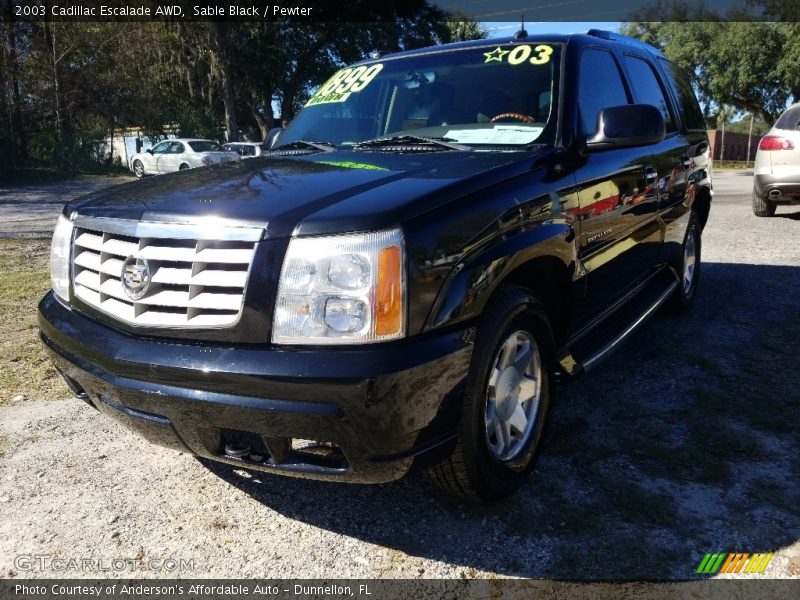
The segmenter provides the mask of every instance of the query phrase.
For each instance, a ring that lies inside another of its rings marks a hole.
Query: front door
[[[184,145],[180,142],[176,142],[172,141],[169,145],[166,151],[158,157],[158,173],[164,173],[177,171],[179,168],[183,152],[184,154]]]
[[[588,154],[584,163],[576,172],[579,200],[579,265],[587,280],[587,309],[592,312],[582,320],[589,320],[621,297],[646,275],[656,262],[662,237],[657,218],[658,207],[657,174],[649,146],[600,151]],[[579,79],[579,119],[583,136],[589,136],[596,132],[598,113],[605,108],[627,104],[631,101],[615,57],[607,49],[587,48],[581,56]]]

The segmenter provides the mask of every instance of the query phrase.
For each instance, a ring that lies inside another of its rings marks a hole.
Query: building
[[[750,145],[750,153],[748,158],[748,143],[749,135],[744,133],[737,133],[726,131],[724,138],[724,154],[722,146],[722,131],[717,129],[708,130],[708,134],[711,147],[713,160],[754,161],[756,153],[761,136],[754,133]]]

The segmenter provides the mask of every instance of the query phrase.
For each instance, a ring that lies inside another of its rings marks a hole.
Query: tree
[[[446,23],[449,34],[449,41],[453,42],[484,39],[488,36],[487,30],[479,23],[461,13],[456,12],[450,15],[449,19]]]
[[[2,166],[20,164],[78,168],[88,160],[97,141],[119,134],[120,129],[135,127],[151,138],[171,133],[216,139],[261,138],[278,123],[272,107],[277,103],[282,119],[291,119],[304,104],[312,90],[343,65],[363,59],[373,51],[387,53],[486,35],[479,25],[462,16],[450,16],[425,0],[353,0],[340,8],[337,22],[296,22],[266,19],[249,21],[191,22],[178,20],[145,22],[12,22],[7,1],[0,12],[3,28],[0,40],[0,139],[16,154]]]
[[[800,102],[800,23],[750,22],[656,22],[639,21],[624,24],[622,32],[658,47],[683,70],[690,75],[702,101],[707,107],[729,105],[742,112],[753,113],[765,122],[772,123],[780,114],[790,100]]]

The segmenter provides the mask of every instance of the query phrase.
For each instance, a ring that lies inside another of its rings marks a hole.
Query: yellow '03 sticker
[[[383,68],[383,64],[378,64],[342,69],[336,73],[313,94],[305,106],[311,106],[324,103],[343,102],[347,100],[351,94],[364,90]]]
[[[553,53],[553,48],[548,45],[539,45],[532,47],[526,44],[514,46],[512,50],[505,50],[498,46],[494,51],[484,53],[485,59],[484,63],[495,62],[506,62],[511,65],[529,64],[536,65],[543,65],[549,62],[551,54]]]

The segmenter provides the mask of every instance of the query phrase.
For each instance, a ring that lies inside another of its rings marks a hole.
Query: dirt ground
[[[683,316],[656,315],[595,371],[559,390],[540,460],[531,481],[512,499],[494,506],[466,506],[442,497],[417,474],[393,484],[363,487],[294,480],[201,463],[192,457],[152,446],[75,399],[22,399],[0,407],[0,577],[80,577],[81,571],[26,570],[16,557],[34,554],[65,558],[157,560],[144,570],[93,572],[96,576],[297,577],[489,578],[511,576],[564,579],[691,579],[706,552],[775,552],[763,578],[800,577],[800,375],[797,369],[800,329],[800,209],[783,207],[772,219],[754,218],[749,205],[750,176],[745,172],[726,172],[715,177],[716,196],[704,237],[701,288],[693,311]],[[184,572],[157,567],[166,558],[190,560]]]
[[[49,237],[52,233],[57,218],[64,204],[78,196],[112,185],[132,181],[134,176],[118,176],[82,176],[74,179],[57,182],[47,182],[36,185],[16,186],[0,186],[0,239],[27,237]]]

